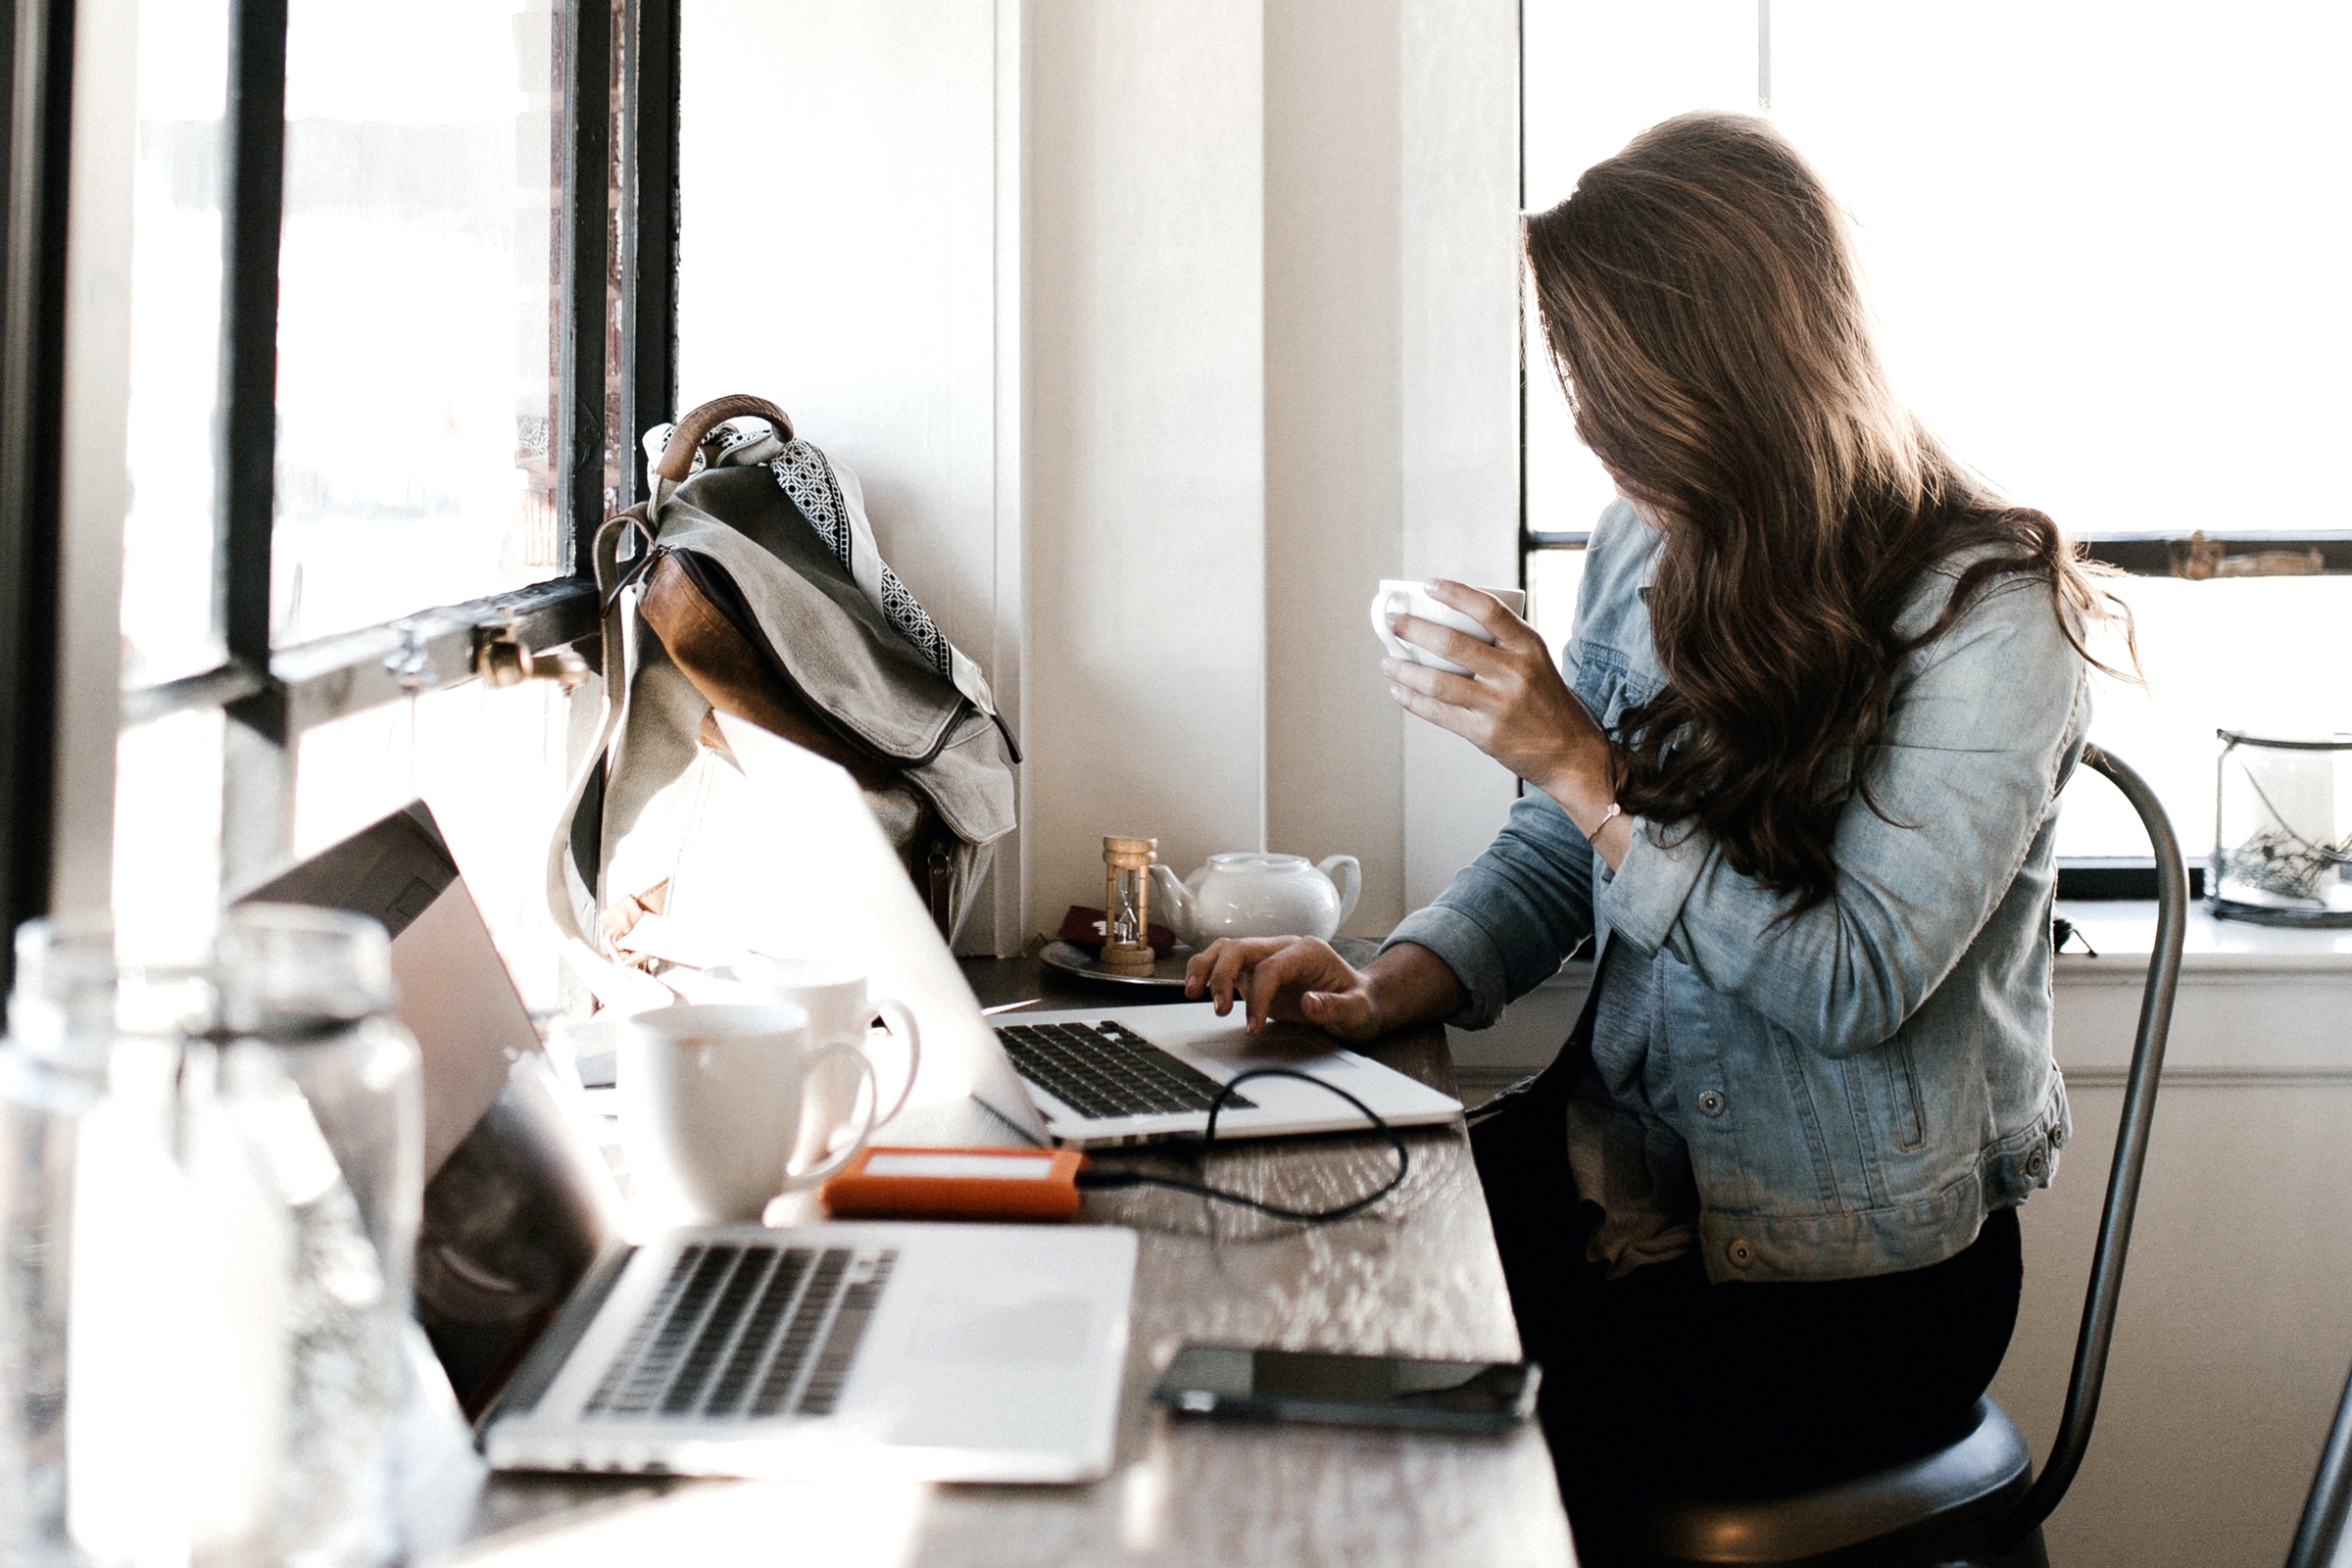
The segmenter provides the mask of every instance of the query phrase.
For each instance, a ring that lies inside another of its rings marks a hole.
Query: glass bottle
[[[393,1431],[412,1261],[421,1203],[422,1117],[419,1058],[414,1041],[389,1013],[393,993],[387,937],[380,923],[357,915],[294,906],[251,905],[226,911],[217,941],[223,1083],[240,1105],[289,1205],[295,1231],[290,1311],[292,1350],[287,1461],[278,1527],[279,1559],[300,1568],[339,1568],[387,1562],[400,1550],[393,1505]]]
[[[100,922],[76,924],[35,920],[16,933],[16,979],[8,1009],[9,1034],[0,1047],[0,1565],[68,1563],[66,1398],[75,1152],[82,1122],[97,1099],[113,1031],[116,974],[111,928]]]
[[[82,1123],[76,1161],[66,1444],[68,1529],[83,1562],[102,1568],[270,1568],[276,1560],[291,1385],[289,1320],[295,1257],[293,1218],[257,1122],[266,1073],[234,1070],[235,1047],[213,1038],[213,990],[204,971],[125,969],[103,1095]],[[294,1092],[279,1071],[275,1100]]]

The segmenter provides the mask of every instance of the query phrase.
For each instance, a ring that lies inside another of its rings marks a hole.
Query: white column
[[[1514,0],[1398,0],[1401,15],[1402,113],[1401,157],[1401,465],[1404,575],[1447,575],[1477,584],[1516,584],[1518,490],[1517,324],[1518,18]],[[1416,908],[1442,890],[1454,871],[1481,853],[1509,808],[1516,785],[1504,770],[1448,734],[1414,721],[1404,729],[1404,905]]]
[[[1265,832],[1265,508],[1262,14],[1258,0],[1067,0],[1027,10],[1023,518],[1030,636],[1023,703],[1030,757],[1024,804],[1033,926],[1053,928],[1068,904],[1101,902],[1103,834],[1156,835],[1166,860],[1188,871],[1207,852],[1260,845]]]
[[[1350,931],[1384,935],[1404,912],[1403,715],[1388,696],[1366,612],[1375,583],[1402,570],[1400,262],[1399,40],[1397,0],[1275,0],[1266,7],[1266,133],[1267,755],[1270,849],[1314,857],[1351,853],[1363,861],[1364,889]]]

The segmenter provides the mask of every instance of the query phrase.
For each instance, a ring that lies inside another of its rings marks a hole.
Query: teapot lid
[[[1304,857],[1265,852],[1226,852],[1208,856],[1208,863],[1218,870],[1259,872],[1284,871],[1312,866]]]

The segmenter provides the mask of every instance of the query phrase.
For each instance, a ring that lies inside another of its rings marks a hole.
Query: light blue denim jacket
[[[1491,849],[1387,939],[1430,948],[1455,972],[1472,998],[1454,1024],[1478,1029],[1552,973],[1587,934],[1664,954],[1666,1037],[1700,1202],[1698,1249],[1714,1280],[1843,1279],[1928,1266],[1970,1245],[1988,1211],[2018,1204],[2052,1177],[2070,1123],[2050,1039],[2052,856],[2058,794],[2081,757],[2090,712],[2085,665],[2063,634],[2044,579],[1996,577],[1939,638],[1905,658],[1868,776],[1885,819],[1855,798],[1836,830],[1837,891],[1831,900],[1777,923],[1792,901],[1733,870],[1711,835],[1637,819],[1631,848],[1613,875],[1550,797],[1528,789]],[[1663,686],[1645,601],[1659,537],[1620,501],[1593,531],[1563,672],[1604,728]],[[1899,627],[1913,636],[1939,614],[1961,568],[1957,562],[1928,571]]]

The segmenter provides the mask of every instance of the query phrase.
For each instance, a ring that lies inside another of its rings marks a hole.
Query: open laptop
[[[618,1195],[572,1090],[554,1072],[427,808],[417,803],[247,896],[354,909],[386,922],[404,1020],[418,1038],[424,1066],[428,1185],[416,1265],[418,1314],[469,1413],[478,1413],[488,1457],[497,1467],[806,1478],[855,1467],[915,1480],[1070,1483],[1104,1475],[1111,1461],[1136,1250],[1133,1232],[1105,1227],[859,1224],[774,1230],[750,1225],[677,1230],[633,1247],[620,1235]]]
[[[720,714],[718,721],[741,776],[706,793],[704,830],[744,849],[724,886],[672,893],[679,918],[650,917],[622,945],[692,966],[716,966],[745,950],[779,956],[841,958],[866,970],[872,996],[897,998],[911,1009],[922,1031],[923,1070],[911,1105],[971,1095],[1035,1142],[1080,1147],[1131,1144],[1200,1134],[1219,1087],[1252,1066],[1285,1066],[1346,1090],[1393,1126],[1446,1123],[1462,1113],[1460,1102],[1301,1027],[1277,1026],[1254,1038],[1246,1032],[1241,1008],[1220,1019],[1209,1003],[1014,1013],[990,1023],[846,771],[752,724]],[[1365,1130],[1364,1114],[1336,1094],[1296,1078],[1260,1078],[1239,1089],[1218,1114],[1219,1138]]]

